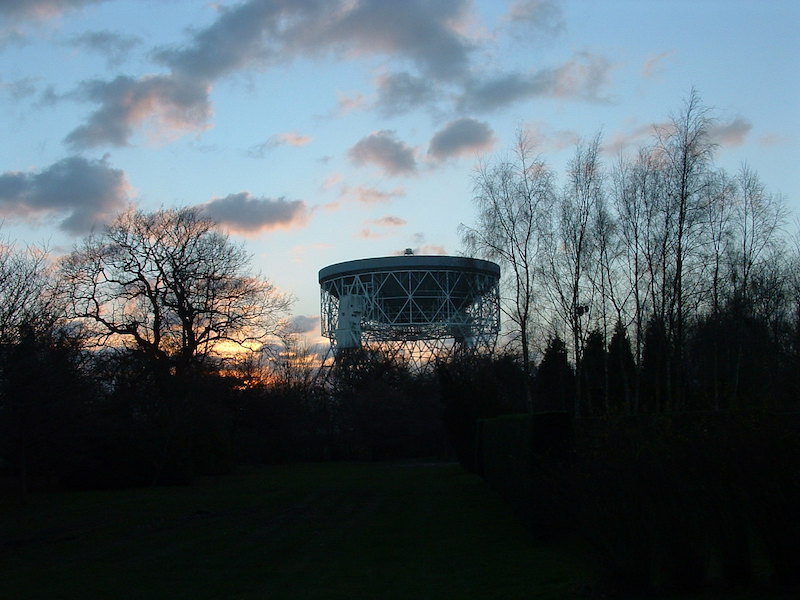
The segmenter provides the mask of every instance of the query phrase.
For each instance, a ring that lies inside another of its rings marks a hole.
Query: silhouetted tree
[[[269,283],[249,271],[249,257],[241,246],[231,243],[228,237],[216,231],[214,222],[206,218],[196,209],[185,208],[147,213],[131,210],[121,215],[99,235],[90,236],[62,262],[61,271],[69,304],[68,317],[82,321],[92,328],[98,346],[135,348],[150,360],[154,368],[163,373],[181,373],[201,365],[225,342],[245,349],[262,343],[277,330],[278,322],[290,305],[290,299]]]
[[[0,449],[0,455],[17,473],[22,494],[28,493],[31,478],[47,478],[46,485],[57,485],[62,477],[71,470],[84,450],[79,446],[91,422],[87,422],[88,409],[96,399],[95,387],[83,368],[83,359],[79,341],[61,332],[42,332],[22,324],[17,342],[4,345],[0,354]]]
[[[524,370],[529,373],[532,365],[531,338],[540,264],[555,200],[552,172],[542,160],[534,155],[534,147],[526,136],[520,132],[517,138],[513,158],[490,165],[483,165],[476,171],[474,201],[478,211],[477,224],[473,227],[460,225],[462,239],[470,252],[499,262],[503,270],[503,287],[501,308],[513,325],[510,334],[518,341]]]
[[[597,231],[594,226],[604,195],[602,166],[599,159],[600,139],[599,134],[588,143],[579,143],[567,167],[567,181],[559,199],[556,233],[549,240],[547,259],[547,288],[562,322],[566,324],[571,336],[572,352],[576,375],[575,383],[576,387],[575,410],[578,415],[582,412],[582,402],[585,395],[581,390],[583,384],[582,361],[589,319],[597,289],[592,283],[600,269],[599,248],[595,235]]]
[[[634,414],[638,412],[636,367],[630,341],[621,321],[617,321],[608,348],[608,411],[613,414],[623,413],[628,414]]]
[[[58,283],[53,274],[46,251],[32,246],[20,250],[12,243],[0,243],[0,344],[11,344],[19,341],[23,330],[41,333],[50,332],[62,324],[64,315],[63,308],[55,291]]]
[[[669,357],[670,348],[665,323],[653,317],[647,325],[644,336],[642,356],[640,396],[640,409],[646,413],[655,413],[665,411],[668,407],[667,396],[669,388],[667,384],[670,370],[674,363],[670,362]]]
[[[592,329],[587,336],[583,353],[583,364],[580,376],[583,380],[583,384],[575,392],[583,394],[583,406],[585,414],[596,415],[602,415],[608,412],[607,382],[609,369],[609,362],[605,346],[605,342],[602,332],[598,329]]]
[[[535,381],[535,408],[537,412],[549,412],[560,411],[573,412],[575,403],[575,377],[574,372],[568,361],[567,349],[565,343],[556,335],[549,340],[541,361],[536,372]]]

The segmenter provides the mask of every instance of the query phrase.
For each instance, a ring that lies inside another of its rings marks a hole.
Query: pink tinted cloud
[[[649,78],[659,73],[664,69],[664,64],[669,57],[674,56],[676,52],[674,49],[669,51],[663,52],[653,56],[643,63],[641,70],[641,76]]]
[[[80,8],[86,5],[104,2],[106,0],[3,0],[0,4],[0,14],[5,14],[11,17],[22,18],[46,19],[55,17],[69,10]]]
[[[340,184],[343,180],[343,176],[339,173],[334,173],[325,179],[320,186],[320,191],[327,191],[335,187]]]
[[[337,107],[336,114],[339,116],[343,116],[348,114],[365,106],[365,99],[362,93],[351,96],[341,92],[337,92]]]
[[[388,191],[383,191],[378,189],[365,186],[355,186],[357,187],[342,186],[341,193],[341,197],[353,200],[359,203],[370,205],[386,203],[390,202],[393,198],[403,197],[407,194],[404,187],[398,187]]]
[[[352,237],[368,240],[369,239],[380,239],[387,236],[385,233],[376,232],[368,228],[363,228]]]
[[[384,217],[370,220],[369,223],[385,227],[398,227],[406,225],[407,221],[399,217],[395,216],[386,216]]]
[[[303,135],[293,131],[279,134],[274,136],[275,143],[278,145],[287,145],[297,147],[301,147],[309,144],[313,139],[311,136]]]
[[[617,154],[631,149],[640,147],[648,141],[652,141],[654,135],[656,131],[667,131],[670,126],[670,123],[650,123],[652,124],[639,125],[633,126],[631,130],[626,132],[619,132],[611,136],[609,141],[602,145],[602,151],[611,154]]]
[[[422,244],[411,248],[415,255],[448,255],[445,246],[437,244]],[[401,250],[396,250],[392,253],[395,255],[404,255],[406,248]]]
[[[100,105],[86,122],[72,131],[64,140],[71,146],[81,149],[103,145],[126,146],[135,129],[142,124],[150,124],[156,136],[205,129],[211,114],[209,96],[211,84],[166,76],[148,76],[137,79],[126,76],[120,76],[110,81],[91,81],[82,83],[75,95]]]

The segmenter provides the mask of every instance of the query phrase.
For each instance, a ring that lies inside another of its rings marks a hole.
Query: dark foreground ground
[[[598,598],[584,548],[571,544],[549,545],[533,541],[498,496],[479,479],[448,463],[389,463],[353,464],[329,463],[240,469],[236,475],[198,480],[193,486],[119,491],[33,494],[23,504],[15,496],[0,496],[0,599],[134,598],[207,599],[463,599]],[[756,592],[687,597],[699,600],[722,598],[753,599],[764,597]]]
[[[532,543],[499,498],[479,479],[453,464],[330,464],[245,468],[232,476],[204,479],[189,487],[32,495],[24,505],[13,497],[0,499],[0,598],[255,598],[262,599],[347,598],[558,598],[582,596],[582,568],[573,551]]]

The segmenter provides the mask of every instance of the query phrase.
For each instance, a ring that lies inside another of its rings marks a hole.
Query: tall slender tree
[[[532,352],[531,331],[537,297],[538,277],[544,245],[550,229],[549,221],[555,200],[552,172],[542,160],[534,154],[534,147],[526,135],[520,131],[512,158],[481,166],[475,171],[474,188],[474,202],[477,209],[477,223],[473,226],[460,225],[462,240],[469,252],[500,262],[504,274],[502,300],[502,310],[512,324],[511,334],[518,340],[525,372],[531,374]]]

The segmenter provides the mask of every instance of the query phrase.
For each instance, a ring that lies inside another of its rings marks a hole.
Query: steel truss
[[[321,311],[322,335],[328,338],[335,353],[337,344],[337,329],[340,325],[340,307],[342,298],[358,298],[361,311],[357,334],[362,348],[375,348],[418,365],[422,365],[458,352],[486,352],[494,349],[500,326],[499,278],[496,274],[465,269],[417,268],[367,271],[331,277],[321,282]]]

